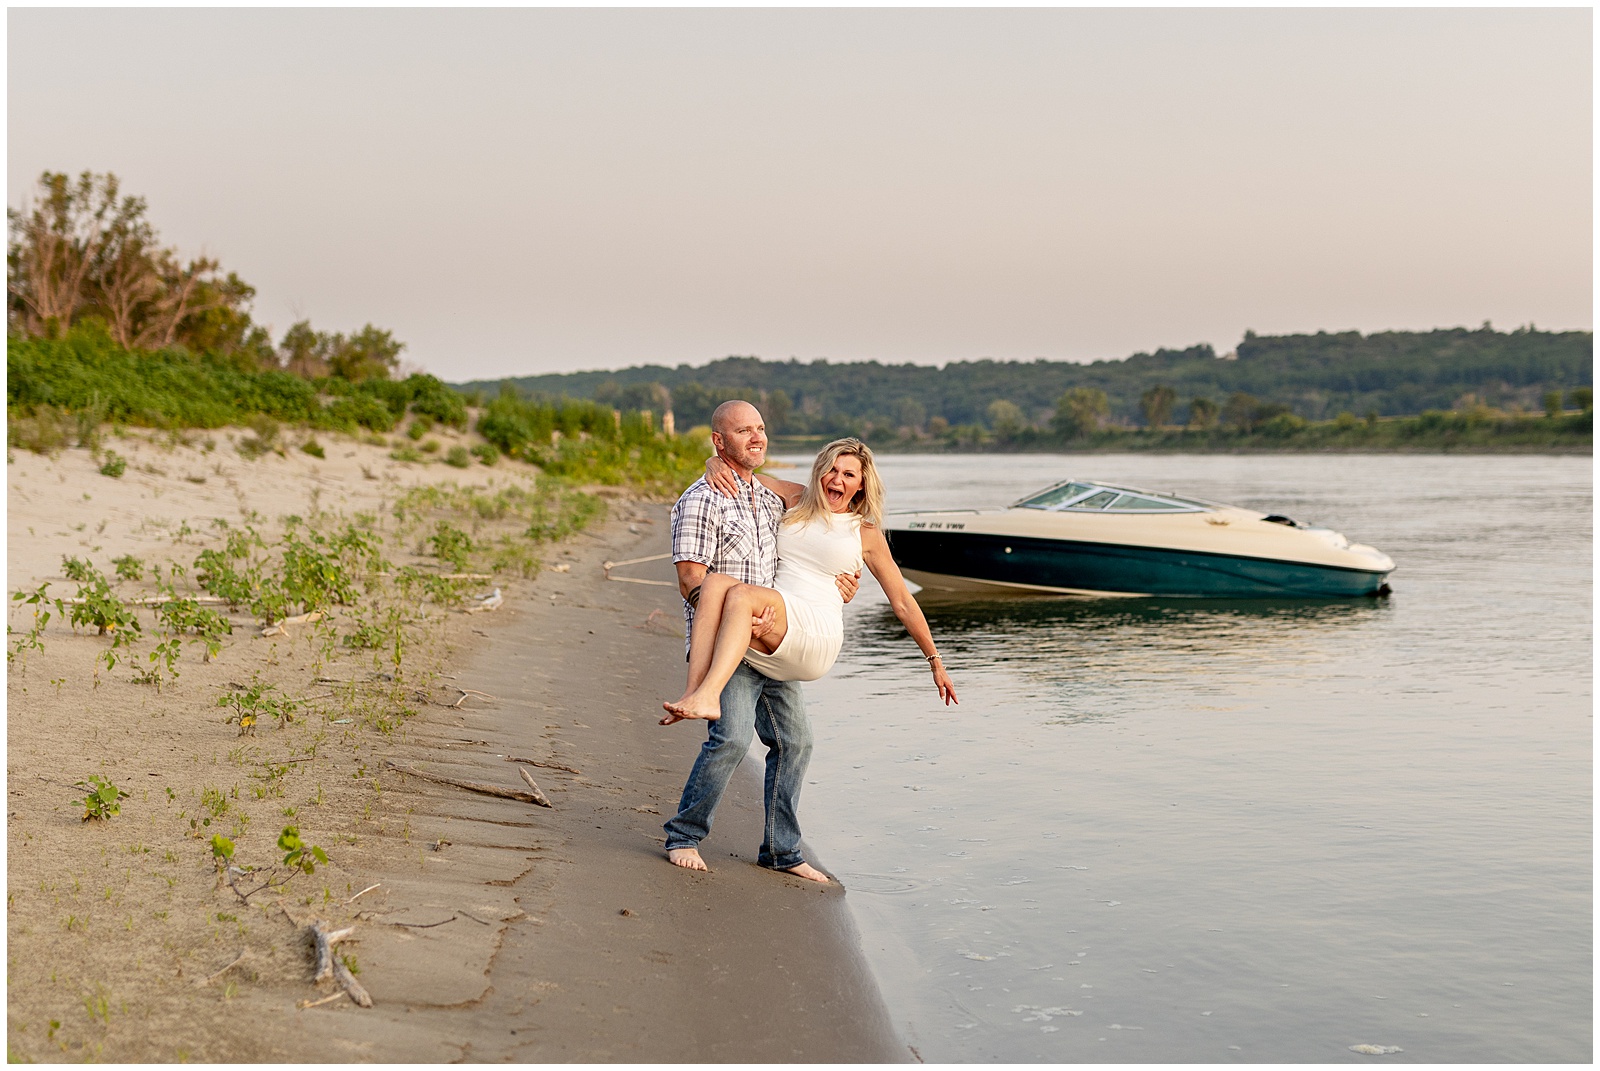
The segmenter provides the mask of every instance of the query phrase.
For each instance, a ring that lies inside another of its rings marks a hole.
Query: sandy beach
[[[427,534],[449,517],[478,547],[459,603],[413,584],[404,603],[404,652],[360,639],[378,626],[378,601],[337,607],[329,618],[269,636],[246,610],[225,611],[233,627],[213,659],[190,637],[173,665],[148,661],[157,636],[151,608],[135,607],[145,632],[106,667],[113,637],[51,617],[32,648],[18,650],[36,607],[12,601],[8,695],[8,1032],[11,1057],[40,1061],[895,1061],[915,1058],[891,1030],[837,884],[824,887],[757,868],[761,802],[752,762],[724,803],[706,853],[714,872],[694,875],[663,862],[661,830],[701,737],[695,726],[658,727],[654,710],[681,683],[682,623],[673,587],[605,579],[604,563],[665,553],[668,506],[606,493],[606,518],[573,538],[512,554],[518,518],[484,508],[530,484],[532,469],[395,462],[376,444],[325,436],[323,460],[291,448],[246,459],[236,445],[249,433],[221,432],[181,439],[132,433],[107,444],[129,462],[122,478],[105,477],[86,449],[45,457],[14,449],[9,467],[8,589],[71,597],[62,557],[79,557],[109,578],[117,558],[137,557],[142,577],[113,582],[124,603],[157,591],[146,571],[157,562],[176,590],[191,590],[195,559],[247,525],[270,546],[291,533],[359,518],[381,537],[391,569],[454,576]],[[316,982],[310,925],[355,929],[336,949],[373,1005],[359,1008],[333,981]],[[249,686],[293,699],[292,720],[263,717],[246,731],[225,701]],[[85,821],[80,787],[92,774],[127,792],[116,816]],[[551,808],[429,781],[416,773],[526,791],[519,768],[533,775]],[[287,825],[328,857],[309,874],[284,866],[277,838]],[[660,559],[615,570],[636,579],[669,581],[672,567]],[[503,600],[491,612],[463,612],[495,587]],[[233,871],[215,857],[213,835],[230,838]]]

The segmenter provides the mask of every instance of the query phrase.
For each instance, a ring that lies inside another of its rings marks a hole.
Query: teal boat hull
[[[1165,548],[975,533],[890,529],[885,532],[894,559],[904,572],[925,575],[935,587],[939,578],[950,578],[953,587],[986,587],[1090,594],[1229,598],[1356,597],[1387,594],[1388,569],[1383,571]]]

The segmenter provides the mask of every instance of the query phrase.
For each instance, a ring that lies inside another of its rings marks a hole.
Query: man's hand
[[[835,576],[836,585],[840,592],[844,603],[849,604],[858,592],[861,573],[858,571],[854,573],[840,573]]]
[[[775,608],[769,605],[764,607],[752,619],[751,638],[752,642],[762,638],[771,631],[775,624],[776,616]]]
[[[714,455],[706,460],[706,480],[709,486],[726,497],[733,498],[739,497],[743,486],[735,474],[735,470],[718,455]]]

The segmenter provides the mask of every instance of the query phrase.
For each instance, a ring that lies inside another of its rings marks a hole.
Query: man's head
[[[749,479],[754,470],[765,462],[767,442],[764,423],[758,410],[748,402],[733,400],[720,404],[712,415],[711,421],[713,446],[722,459],[739,470],[745,479]]]

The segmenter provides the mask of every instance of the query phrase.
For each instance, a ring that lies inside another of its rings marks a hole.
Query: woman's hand
[[[945,670],[940,660],[935,660],[931,663],[933,672],[935,683],[941,697],[946,705],[959,704],[951,679]]]
[[[726,497],[738,498],[742,489],[742,483],[735,474],[735,470],[718,455],[713,455],[707,459],[705,466],[707,484]]]

